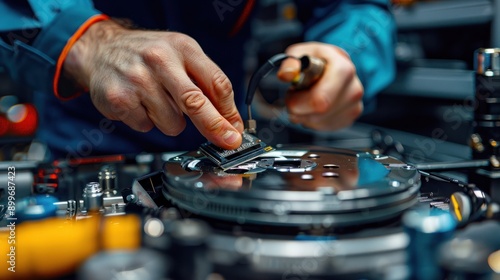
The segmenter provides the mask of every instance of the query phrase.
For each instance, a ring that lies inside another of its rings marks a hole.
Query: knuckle
[[[205,105],[207,101],[206,95],[205,97],[202,92],[198,90],[190,90],[192,91],[188,91],[181,95],[182,101],[186,109],[188,115],[193,115],[200,114]]]
[[[109,90],[104,93],[104,99],[112,108],[123,107],[125,104],[126,103],[122,93],[120,91],[113,89],[111,90]]]
[[[122,93],[118,91],[114,90],[109,90],[104,94],[104,98],[105,102],[109,105],[111,112],[115,113],[124,109],[127,107],[127,103]]]
[[[209,133],[218,133],[221,129],[225,121],[223,117],[215,117],[217,118],[208,119],[208,122],[206,123],[206,127]]]
[[[220,98],[229,99],[233,100],[232,99],[233,94],[233,90],[232,85],[229,79],[222,71],[222,70],[218,69],[215,73],[212,80],[213,80],[213,85],[216,90],[221,93]]]
[[[111,113],[117,118],[121,120],[125,119],[128,114],[129,110],[135,109],[138,105],[133,103],[129,97],[126,92],[118,89],[112,89],[104,92],[104,99],[108,106]]]
[[[227,120],[231,122],[233,124],[236,122],[240,122],[240,114],[236,107],[232,107],[234,108],[229,111],[230,112],[224,112],[223,117]]]
[[[222,108],[229,109],[229,110],[234,107],[230,105],[232,105],[234,101],[234,95],[232,85],[228,77],[219,69],[214,75],[212,80],[213,82],[214,91],[218,93],[217,98],[219,103],[223,105]],[[221,112],[224,114],[229,112]]]
[[[132,84],[137,85],[142,87],[150,85],[149,84],[150,77],[149,79],[150,74],[146,67],[142,65],[134,65],[129,68],[125,74],[126,77]]]
[[[163,61],[165,51],[163,47],[158,45],[153,45],[151,46],[150,46],[142,52],[142,58],[147,65],[152,65],[161,64]]]
[[[191,37],[184,34],[178,33],[172,33],[170,39],[173,43],[176,48],[182,52],[188,53],[187,54],[196,52],[200,50],[200,48],[197,42],[192,38]]]

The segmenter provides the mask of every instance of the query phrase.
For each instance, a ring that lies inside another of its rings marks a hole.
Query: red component
[[[110,155],[108,156],[100,156],[90,157],[71,159],[68,161],[63,161],[55,160],[53,163],[54,166],[65,166],[66,164],[70,166],[75,166],[93,164],[111,163],[122,162],[126,159],[124,155]]]
[[[11,107],[8,111],[14,111],[13,113],[9,112],[7,114],[9,118],[10,122],[10,127],[9,131],[11,135],[16,136],[32,136],[35,132],[37,128],[38,124],[38,114],[36,109],[34,105],[30,104],[18,104]]]
[[[6,136],[8,134],[10,126],[10,123],[4,115],[0,115],[0,137],[2,136]]]
[[[39,168],[34,179],[34,184],[35,192],[40,193],[53,193],[58,190],[59,182],[59,176],[62,171],[61,168],[55,167],[51,167],[47,168]]]

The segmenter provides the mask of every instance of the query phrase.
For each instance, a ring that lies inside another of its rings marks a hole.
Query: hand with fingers
[[[294,44],[288,47],[284,53],[294,57],[301,57],[305,55],[309,55],[323,59],[326,63],[324,71],[320,79],[308,89],[297,91],[291,90],[287,93],[285,101],[290,121],[316,130],[327,131],[335,130],[347,127],[353,124],[356,119],[360,116],[363,110],[363,100],[362,100],[364,89],[356,73],[355,67],[348,54],[344,51],[336,46],[324,43],[312,42]],[[286,82],[292,82],[300,71],[300,61],[296,59],[288,59],[283,61],[277,74],[280,79]]]
[[[183,131],[186,125],[185,114],[189,117],[197,128],[209,141],[224,149],[235,149],[240,145],[243,122],[235,104],[232,86],[228,78],[216,64],[208,58],[195,40],[184,34],[172,32],[132,30],[124,27],[109,19],[93,24],[72,47],[64,63],[65,74],[78,82],[81,86],[89,89],[92,101],[98,110],[107,118],[121,121],[136,130],[145,132],[150,130],[155,126],[166,135],[174,136]]]

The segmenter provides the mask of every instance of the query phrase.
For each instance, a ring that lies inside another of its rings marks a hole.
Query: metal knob
[[[113,196],[117,194],[118,193],[117,188],[117,178],[116,171],[112,166],[106,165],[100,169],[100,170],[98,174],[99,183],[103,189],[105,195],[109,197],[109,196]]]
[[[83,191],[83,203],[82,212],[96,212],[100,211],[103,207],[103,196],[104,194],[102,189],[99,183],[95,182],[89,182],[91,183],[87,183]]]

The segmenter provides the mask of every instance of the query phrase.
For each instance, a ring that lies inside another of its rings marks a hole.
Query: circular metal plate
[[[293,146],[271,152],[251,161],[224,171],[219,168],[197,151],[191,152],[169,159],[164,166],[163,193],[167,199],[181,208],[202,216],[240,223],[248,223],[290,226],[305,226],[309,225],[344,226],[376,222],[395,217],[416,203],[420,179],[418,171],[396,159],[384,156],[375,156],[362,152],[340,149],[306,146]]]

